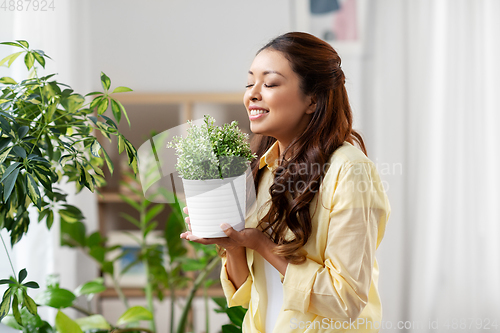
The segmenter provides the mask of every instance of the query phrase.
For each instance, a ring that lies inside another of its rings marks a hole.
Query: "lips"
[[[249,114],[250,112],[249,118],[251,121],[254,120],[261,118],[265,116],[269,113],[269,110],[263,108],[252,106],[250,107],[249,108]]]

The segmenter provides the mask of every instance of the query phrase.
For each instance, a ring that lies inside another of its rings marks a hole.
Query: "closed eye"
[[[248,84],[244,87],[247,88],[251,87],[254,85],[252,84]]]
[[[273,84],[270,85],[264,84],[265,87],[270,88],[278,86]]]

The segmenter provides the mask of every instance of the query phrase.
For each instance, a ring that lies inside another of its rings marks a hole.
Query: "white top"
[[[277,269],[264,259],[265,274],[266,278],[267,298],[268,302],[267,306],[267,310],[265,324],[265,332],[269,333],[273,332],[279,313],[283,304],[283,286],[281,282],[281,278],[280,274]]]

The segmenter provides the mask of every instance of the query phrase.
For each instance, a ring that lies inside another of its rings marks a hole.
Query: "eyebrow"
[[[277,74],[285,78],[285,76],[279,72],[277,71],[272,70],[268,70],[263,72],[263,75],[272,74]],[[249,70],[248,72],[249,74],[254,75],[254,73],[253,72]]]

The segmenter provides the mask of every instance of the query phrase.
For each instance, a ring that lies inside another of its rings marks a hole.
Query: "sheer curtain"
[[[384,321],[393,326],[400,320],[413,322],[411,331],[443,331],[446,324],[466,325],[467,332],[479,332],[487,323],[486,318],[500,324],[500,244],[497,239],[500,235],[499,212],[497,206],[500,201],[500,180],[498,168],[500,161],[500,38],[500,0],[422,0],[418,1],[378,0],[369,3],[368,33],[362,108],[368,147],[379,160],[392,166],[400,163],[403,169],[394,169],[385,176],[390,185],[388,191],[393,211],[385,239],[379,251],[381,271],[380,286],[384,308]],[[429,328],[429,321],[437,321],[439,329]],[[483,320],[472,323],[471,318]]]

